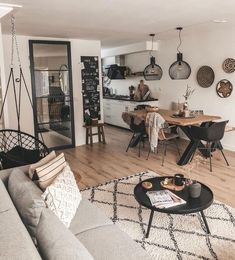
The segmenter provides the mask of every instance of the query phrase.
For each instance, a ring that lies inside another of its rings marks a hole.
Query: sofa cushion
[[[1,179],[0,182],[0,213],[11,209],[15,207],[14,206],[6,189],[4,184],[3,183]]]
[[[148,260],[152,259],[143,248],[129,237],[129,236],[114,225],[108,225],[97,228],[88,230],[88,231],[78,234],[77,237],[80,240],[93,256],[97,260],[130,260],[143,259]]]
[[[39,161],[36,163],[30,165],[28,173],[29,173],[29,177],[33,180],[37,178],[33,176],[37,174],[36,173],[35,170],[39,167],[40,167],[46,164],[55,158],[56,158],[56,154],[55,151],[51,151],[53,152],[50,152],[47,156],[43,158]]]
[[[8,180],[10,175],[14,168],[10,168],[12,169],[8,169],[0,170],[0,179],[1,179],[7,188],[8,185]],[[28,165],[24,165],[26,166],[17,167],[17,168],[23,170],[21,171],[27,172],[29,167]]]
[[[69,259],[73,260],[89,260],[93,259],[93,258],[81,242],[63,225],[57,217],[52,211],[48,209],[43,209],[40,220],[38,225],[37,230],[36,236],[40,252],[44,260],[65,260]]]
[[[0,180],[0,209],[1,207],[0,214],[0,259],[9,259],[34,260],[41,259],[34,245],[30,236],[22,222],[13,204],[5,187]]]
[[[8,186],[8,190],[13,202],[19,213],[25,225],[30,233],[32,237],[35,237],[37,224],[38,224],[42,209],[46,207],[45,203],[41,197],[42,191],[26,176],[24,172],[18,169],[14,169],[9,177]]]
[[[82,198],[73,173],[68,165],[67,165],[57,177],[54,181],[50,186],[46,188],[46,191],[42,194],[42,198],[45,200],[47,207],[51,209],[64,224],[68,228],[70,225],[71,221],[75,215],[79,204]]]
[[[94,228],[107,225],[111,225],[113,224],[111,220],[109,220],[105,214],[93,204],[88,201],[87,199],[83,198],[70,225],[70,229],[73,234],[75,234],[75,235],[88,230]]]
[[[37,170],[35,170],[37,177],[38,183],[41,189],[45,190],[55,179],[61,172],[65,167],[67,164],[63,153],[57,156],[57,157],[45,164],[35,169]]]

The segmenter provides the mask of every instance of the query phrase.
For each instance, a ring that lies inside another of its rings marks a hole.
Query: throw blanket
[[[160,128],[162,128],[163,125],[165,121],[163,117],[159,114],[155,112],[150,112],[152,113],[148,113],[146,119],[146,127],[149,138],[150,148],[151,146],[151,151],[155,152],[154,151],[156,147],[157,149],[158,141],[158,135]]]

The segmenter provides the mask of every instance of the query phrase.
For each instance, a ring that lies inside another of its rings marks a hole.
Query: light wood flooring
[[[128,153],[125,152],[128,143],[132,135],[130,131],[109,126],[105,126],[105,133],[107,144],[95,143],[92,148],[90,145],[84,145],[71,149],[67,149],[63,151],[72,169],[79,173],[82,178],[79,183],[80,189],[98,185],[113,179],[131,175],[142,171],[151,170],[163,176],[166,175],[173,175],[178,172],[182,172],[182,168],[176,164],[177,159],[178,159],[176,150],[174,146],[169,146],[168,148],[164,166],[161,166],[161,151],[157,154],[151,154],[148,161],[146,160],[148,149],[149,147],[141,148],[141,158],[138,157],[138,148],[130,148]],[[213,168],[213,172],[209,172],[209,159],[205,165],[204,163],[200,165],[192,171],[191,178],[207,184],[213,191],[216,199],[229,205],[235,207],[235,152],[227,151],[225,149],[225,154],[230,164],[229,168],[225,163],[220,152],[215,152],[212,160]],[[179,140],[181,151],[183,152],[188,142],[184,140]]]

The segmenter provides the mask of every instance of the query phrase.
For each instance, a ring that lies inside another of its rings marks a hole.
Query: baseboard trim
[[[235,146],[228,145],[224,144],[222,144],[224,148],[225,149],[231,151],[235,151]]]
[[[223,148],[230,151],[235,151],[235,146],[233,146],[225,144],[222,142]],[[184,135],[180,134],[180,138],[188,141],[190,140]]]

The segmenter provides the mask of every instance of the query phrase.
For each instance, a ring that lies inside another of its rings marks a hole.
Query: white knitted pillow
[[[65,225],[67,227],[69,227],[70,223],[74,216],[82,198],[81,199],[81,194],[78,187],[75,179],[73,173],[68,165],[62,170],[62,171],[56,178],[50,186],[48,186],[42,196],[48,208],[52,210],[57,216]]]

